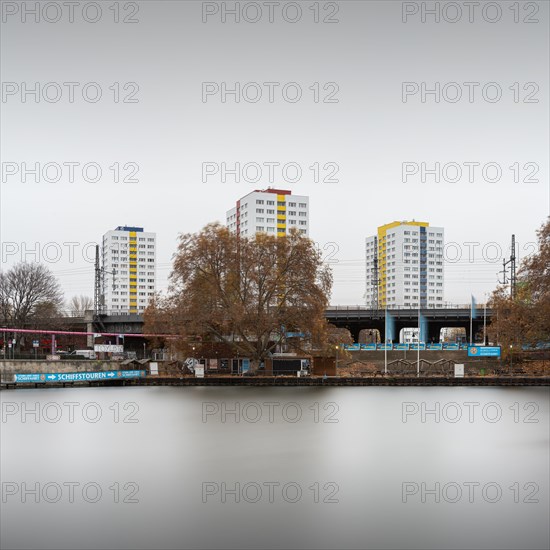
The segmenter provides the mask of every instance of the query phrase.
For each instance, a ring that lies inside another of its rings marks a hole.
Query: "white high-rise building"
[[[143,228],[139,227],[119,226],[115,230],[109,231],[103,236],[103,265],[105,270],[104,289],[104,302],[106,311],[113,314],[142,313],[154,295],[156,288],[156,234],[151,232],[144,232]]]
[[[377,234],[366,239],[366,305],[374,308],[395,307],[399,306],[415,308],[419,306],[423,308],[443,307],[444,300],[444,229],[440,227],[430,227],[428,222],[404,221],[396,221],[379,227]]]
[[[304,235],[309,236],[309,196],[292,195],[290,190],[268,188],[264,190],[256,190],[249,193],[237,201],[235,207],[226,212],[226,224],[229,229],[241,236],[251,236],[259,232],[281,236],[287,234],[292,228],[296,228]]]

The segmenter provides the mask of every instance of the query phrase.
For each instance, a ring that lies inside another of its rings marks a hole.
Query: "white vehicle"
[[[83,350],[76,350],[70,353],[69,355],[83,356],[87,359],[96,359],[97,357],[95,351],[87,349]]]

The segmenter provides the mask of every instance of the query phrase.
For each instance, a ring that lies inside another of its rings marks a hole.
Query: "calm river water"
[[[110,549],[123,548],[209,548],[513,549],[549,548],[550,388],[150,388],[85,388],[3,391],[0,429],[2,498],[0,522],[0,548]]]

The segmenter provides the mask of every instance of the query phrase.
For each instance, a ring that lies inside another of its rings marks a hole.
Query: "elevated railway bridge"
[[[416,328],[419,324],[419,312],[422,328],[422,336],[427,341],[440,342],[441,329],[456,327],[465,329],[466,340],[470,341],[470,307],[465,305],[441,308],[426,308],[420,309],[408,308],[374,309],[364,306],[330,306],[325,313],[326,319],[335,326],[348,329],[356,342],[358,342],[360,330],[378,330],[382,341],[385,336],[386,320],[391,327],[388,332],[393,342],[398,342],[401,329]],[[60,319],[60,329],[96,333],[105,333],[135,335],[143,334],[143,316],[135,313],[108,312],[96,318],[90,310],[82,316],[66,317]],[[472,329],[475,334],[482,330],[485,313],[487,325],[491,320],[494,312],[489,308],[484,312],[479,310],[476,318],[472,319]],[[88,345],[93,345],[93,339],[90,335]],[[139,345],[137,341],[138,337],[131,340]]]
[[[403,328],[415,328],[419,326],[419,314],[424,338],[428,341],[439,342],[442,328],[465,328],[466,340],[470,341],[470,323],[471,311],[468,305],[441,308],[424,308],[418,309],[405,307],[386,309],[374,309],[363,306],[331,306],[326,311],[326,319],[335,326],[348,329],[357,343],[360,331],[364,329],[378,330],[383,341],[387,322],[391,325],[391,330],[387,333],[393,335],[392,341],[398,341],[400,332]],[[474,335],[483,328],[484,318],[488,325],[492,318],[493,310],[488,308],[484,311],[478,311],[471,323]]]
[[[326,319],[335,326],[348,329],[357,343],[360,331],[364,329],[371,330],[377,330],[384,339],[386,318],[393,328],[387,332],[393,335],[393,340],[398,342],[400,331],[405,328],[417,328],[419,321],[419,310],[412,308],[392,308],[387,310],[381,309],[374,309],[364,306],[329,306],[325,313]],[[469,305],[455,305],[450,307],[438,308],[420,308],[421,323],[424,337],[429,341],[439,342],[442,328],[463,328],[468,342],[470,338],[470,317],[471,313]],[[131,314],[108,314],[101,317],[102,327],[95,327],[101,331],[123,333],[141,333],[143,329],[143,315]],[[492,309],[487,308],[485,312],[478,309],[476,318],[472,319],[472,329],[475,334],[483,329],[485,315],[487,326],[490,322],[493,315]]]

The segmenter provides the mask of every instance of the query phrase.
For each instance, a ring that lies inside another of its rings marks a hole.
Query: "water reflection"
[[[2,393],[1,456],[2,499],[1,548],[499,548],[549,548],[549,389],[537,388],[150,388],[27,389]]]

